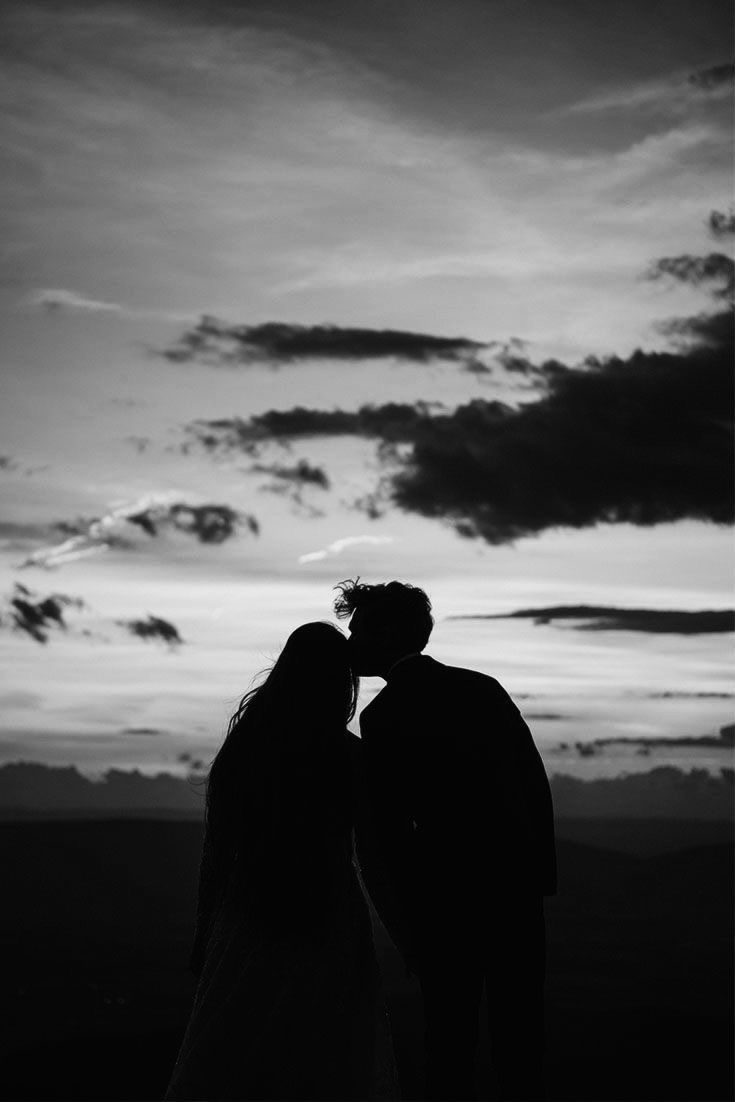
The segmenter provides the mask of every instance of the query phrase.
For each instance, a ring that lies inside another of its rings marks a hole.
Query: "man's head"
[[[352,666],[356,674],[364,676],[385,676],[392,665],[405,655],[422,651],[426,645],[433,626],[430,601],[426,593],[418,587],[396,581],[372,585],[359,583],[359,579],[341,582],[336,588],[340,594],[335,601],[335,613],[340,620],[351,616],[349,642]]]

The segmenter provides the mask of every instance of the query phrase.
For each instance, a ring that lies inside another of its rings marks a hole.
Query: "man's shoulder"
[[[429,659],[433,666],[428,672],[437,679],[437,684],[442,684],[452,690],[473,690],[480,695],[495,696],[508,696],[507,692],[499,681],[491,675],[475,669],[441,663],[434,659]]]
[[[476,670],[444,663],[428,655],[423,654],[406,661],[387,682],[385,686],[366,707],[362,714],[369,727],[375,721],[380,722],[388,714],[395,714],[407,708],[412,712],[428,710],[441,706],[442,702],[453,702],[459,696],[469,704],[473,702],[480,706],[510,701],[509,695],[497,679],[486,673]]]

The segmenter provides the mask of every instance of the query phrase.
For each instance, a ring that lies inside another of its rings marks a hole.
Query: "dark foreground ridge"
[[[90,822],[0,823],[0,854],[6,899],[0,913],[0,933],[15,949],[5,956],[3,994],[8,1025],[4,1034],[3,1095],[15,1099],[150,1099],[162,1096],[191,1006],[195,980],[188,972],[202,831],[194,822]],[[548,901],[547,1088],[551,1100],[725,1099],[732,1097],[730,995],[732,850],[727,823],[576,821],[559,823],[560,894]],[[379,924],[375,935],[388,1001],[404,1099],[421,1098],[422,1026],[420,996]],[[479,1097],[493,1097],[493,1077],[483,1030],[478,1073]]]

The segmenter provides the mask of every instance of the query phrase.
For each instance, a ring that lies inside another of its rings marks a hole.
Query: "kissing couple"
[[[347,637],[332,623],[306,623],[293,631],[265,680],[243,697],[209,772],[196,930],[191,965],[198,978],[193,1008],[165,1099],[392,1099],[400,1096],[366,893],[422,992],[425,1022],[427,1099],[474,1098],[474,1059],[478,1040],[480,999],[486,990],[493,1059],[501,1099],[542,1098],[543,998],[545,951],[543,896],[555,892],[556,870],[552,801],[545,769],[524,719],[498,680],[478,672],[446,665],[423,653],[434,625],[429,598],[421,588],[396,581],[368,586],[358,580],[337,585],[336,616],[350,621]],[[360,715],[360,739],[346,729],[356,709],[359,676],[382,678],[387,683]]]

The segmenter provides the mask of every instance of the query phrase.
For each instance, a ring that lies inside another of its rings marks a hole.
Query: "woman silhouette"
[[[205,837],[200,875],[197,923],[191,965],[199,980],[190,1018],[165,1099],[398,1098],[389,1033],[381,996],[370,918],[353,863],[353,827],[357,789],[356,750],[359,741],[345,727],[355,711],[359,683],[349,666],[347,641],[338,628],[326,623],[308,623],[294,630],[264,682],[244,696],[229,724],[227,735],[212,764],[207,784]]]

